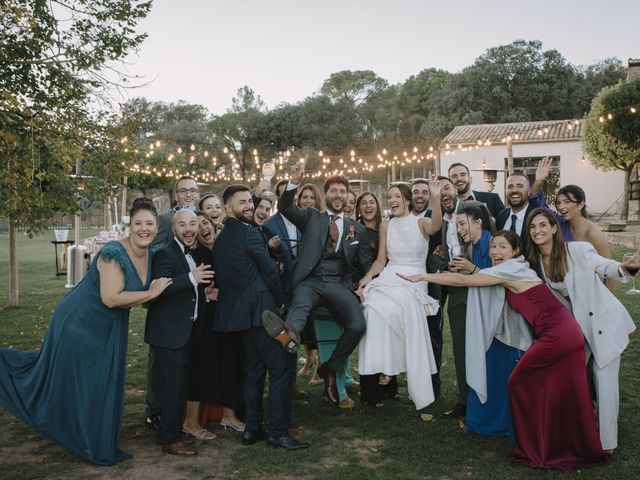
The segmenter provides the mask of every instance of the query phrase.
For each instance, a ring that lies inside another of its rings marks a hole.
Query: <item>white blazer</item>
[[[565,277],[565,284],[568,291],[574,315],[581,327],[598,366],[602,369],[622,353],[629,343],[629,335],[637,328],[625,307],[606,287],[602,280],[611,277],[626,283],[629,280],[627,276],[619,278],[619,262],[599,256],[591,243],[574,241],[566,244],[568,255],[568,271]]]

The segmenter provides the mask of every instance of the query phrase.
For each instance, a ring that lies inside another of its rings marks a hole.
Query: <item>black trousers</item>
[[[443,327],[442,310],[441,307],[436,314],[432,316],[428,316],[427,319],[431,343],[438,372],[431,376],[433,388],[436,400],[439,396],[441,391],[441,384],[440,371],[442,362],[443,340],[442,331]]]
[[[146,407],[146,416],[150,417],[160,415],[160,389],[159,387],[160,381],[158,377],[157,367],[157,363],[153,349],[153,347],[149,346],[147,370],[147,380],[145,397]]]
[[[316,306],[326,306],[343,327],[343,333],[339,339],[331,357],[326,363],[333,371],[343,371],[346,357],[350,355],[357,346],[365,331],[366,325],[362,309],[354,293],[344,285],[339,277],[332,279],[321,279],[320,277],[310,276],[294,287],[292,302],[286,320],[287,324],[299,335],[304,328],[310,313]]]
[[[269,389],[268,394],[269,418],[268,435],[272,437],[279,437],[288,433],[292,415],[292,406],[291,383],[293,378],[291,365],[295,358],[294,354],[287,353],[278,342],[274,341],[266,332],[263,327],[256,327],[241,332],[246,358],[244,393],[246,416],[246,431],[256,431],[262,429],[262,418],[263,414],[262,401],[266,373],[269,372]]]
[[[182,417],[186,386],[187,368],[189,357],[190,345],[188,344],[181,348],[172,349],[156,346],[152,346],[156,361],[160,392],[160,412],[161,418],[159,431],[164,444],[174,443],[182,438]]]

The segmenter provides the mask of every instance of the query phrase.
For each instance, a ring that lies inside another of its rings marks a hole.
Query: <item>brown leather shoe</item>
[[[298,384],[293,383],[292,386],[292,397],[298,399],[305,399],[309,397],[309,394],[305,391],[299,388]]]
[[[361,387],[359,382],[354,382],[353,384],[349,385],[346,389],[348,393],[352,393],[353,394],[358,393],[361,391]]]
[[[338,391],[337,389],[335,372],[325,364],[322,364],[318,370],[318,375],[323,379],[324,383],[324,395],[327,400],[333,404],[337,405],[339,401]]]
[[[337,405],[338,408],[341,409],[349,410],[354,408],[355,406],[355,401],[348,397],[344,399],[339,401]]]
[[[191,437],[185,434],[186,435],[183,435],[181,439],[182,443],[186,444],[186,445],[190,446],[195,444],[195,440]],[[157,445],[163,445],[164,441],[162,437],[159,432],[156,432],[155,440]]]
[[[169,454],[176,455],[190,456],[195,455],[198,453],[196,448],[192,446],[187,445],[182,441],[178,441],[170,444],[166,444],[162,446],[162,451]]]

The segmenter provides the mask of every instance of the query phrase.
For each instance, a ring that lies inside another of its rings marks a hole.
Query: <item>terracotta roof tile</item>
[[[467,146],[476,145],[480,142],[503,143],[510,134],[513,144],[522,143],[579,140],[581,136],[583,121],[579,119],[571,119],[569,120],[562,120],[527,122],[495,124],[463,125],[454,127],[452,131],[442,140],[442,146],[448,144],[453,148],[457,145]]]

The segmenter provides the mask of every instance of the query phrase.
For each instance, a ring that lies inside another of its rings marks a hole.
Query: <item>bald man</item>
[[[172,279],[172,283],[157,299],[150,303],[145,323],[145,341],[152,348],[157,364],[159,387],[161,393],[160,408],[160,425],[157,440],[161,444],[163,452],[176,455],[195,455],[198,451],[182,435],[182,405],[185,393],[187,363],[192,326],[198,314],[198,304],[205,299],[204,285],[212,281],[213,273],[208,265],[197,266],[190,252],[195,243],[198,230],[198,217],[190,210],[178,210],[172,219],[173,240],[155,253],[152,262],[152,278],[168,277]]]

